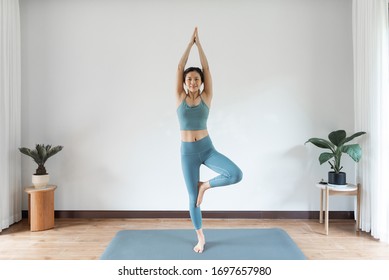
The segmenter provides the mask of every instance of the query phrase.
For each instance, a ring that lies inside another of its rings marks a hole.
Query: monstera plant
[[[62,150],[63,146],[58,146],[52,147],[51,145],[37,144],[34,149],[30,149],[25,147],[19,148],[21,153],[31,157],[38,166],[36,173],[32,175],[32,181],[33,185],[37,188],[44,187],[48,184],[49,180],[49,176],[44,165],[48,159]]]
[[[341,160],[343,153],[348,154],[355,162],[359,162],[363,153],[359,144],[346,144],[355,138],[367,133],[365,132],[359,132],[355,133],[348,137],[347,136],[345,130],[337,130],[332,132],[328,136],[328,140],[320,138],[312,138],[308,139],[305,143],[311,143],[319,148],[328,149],[328,152],[324,152],[320,154],[319,159],[320,165],[328,161],[332,170],[328,174],[328,183],[338,185],[346,185],[346,173],[341,171],[343,167],[341,164]]]

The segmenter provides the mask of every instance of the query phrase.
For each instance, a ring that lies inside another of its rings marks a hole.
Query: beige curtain
[[[20,147],[21,127],[20,121],[21,117],[21,71],[20,48],[20,27],[19,4],[18,0],[0,0],[0,231],[12,224],[21,220],[21,205],[22,201],[21,186],[21,156],[18,147]]]
[[[353,35],[354,57],[354,77],[355,127],[356,131],[364,131],[368,132],[361,143],[363,154],[361,162],[357,165],[357,181],[362,184],[361,218],[361,230],[371,232],[372,236],[385,242],[389,242],[389,95],[388,81],[389,77],[388,42],[388,0],[353,0]]]

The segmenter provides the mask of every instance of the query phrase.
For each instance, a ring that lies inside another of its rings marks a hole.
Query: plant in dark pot
[[[44,165],[48,159],[62,150],[63,146],[58,146],[52,147],[51,145],[37,144],[35,149],[31,149],[23,147],[19,148],[20,152],[26,155],[31,157],[38,166],[36,173],[32,175],[32,181],[33,185],[37,188],[41,188],[47,186],[49,180],[49,176]]]
[[[320,154],[319,159],[320,165],[328,161],[333,171],[328,172],[328,183],[338,185],[347,185],[346,177],[346,173],[341,171],[343,167],[341,164],[341,158],[343,153],[348,154],[355,162],[359,162],[362,155],[361,147],[357,144],[346,144],[355,138],[367,133],[365,132],[358,132],[348,137],[346,136],[346,132],[343,130],[338,130],[330,133],[328,136],[329,141],[325,139],[319,138],[311,138],[307,141],[305,143],[309,142],[320,148],[327,149],[331,150],[328,152],[324,152]]]

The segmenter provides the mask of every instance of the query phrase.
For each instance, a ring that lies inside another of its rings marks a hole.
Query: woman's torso
[[[187,110],[207,110],[209,111],[210,104],[207,102],[210,102],[201,96],[200,96],[194,100],[189,99],[185,93],[183,97],[178,100],[177,101],[177,111],[179,110],[183,110],[184,107],[186,111]],[[184,130],[181,126],[181,140],[184,142],[194,142],[199,140],[207,136],[208,136],[208,131],[205,125],[204,124],[199,126],[204,129],[200,129],[192,130],[188,129],[184,128]],[[208,116],[208,111],[206,117],[207,118]],[[205,121],[206,123],[206,118]]]

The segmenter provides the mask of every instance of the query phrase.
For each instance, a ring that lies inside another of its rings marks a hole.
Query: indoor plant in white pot
[[[328,173],[328,183],[338,185],[347,185],[346,177],[346,173],[341,171],[342,168],[341,163],[341,157],[343,153],[348,154],[355,162],[359,162],[362,155],[361,147],[357,144],[344,145],[349,142],[355,138],[361,136],[367,132],[358,132],[346,138],[346,132],[343,130],[338,130],[330,133],[328,136],[329,141],[321,138],[311,138],[304,143],[309,142],[320,148],[329,149],[329,152],[324,152],[320,154],[319,159],[320,165],[328,161],[330,165],[333,170]],[[332,162],[330,161],[332,158]]]
[[[49,179],[49,175],[46,170],[45,166],[44,166],[48,158],[49,158],[57,153],[62,150],[63,146],[59,146],[51,147],[51,145],[37,144],[34,150],[27,148],[23,147],[19,148],[20,152],[31,157],[35,162],[38,166],[36,173],[32,175],[32,181],[33,185],[37,188],[41,188],[47,186]]]

